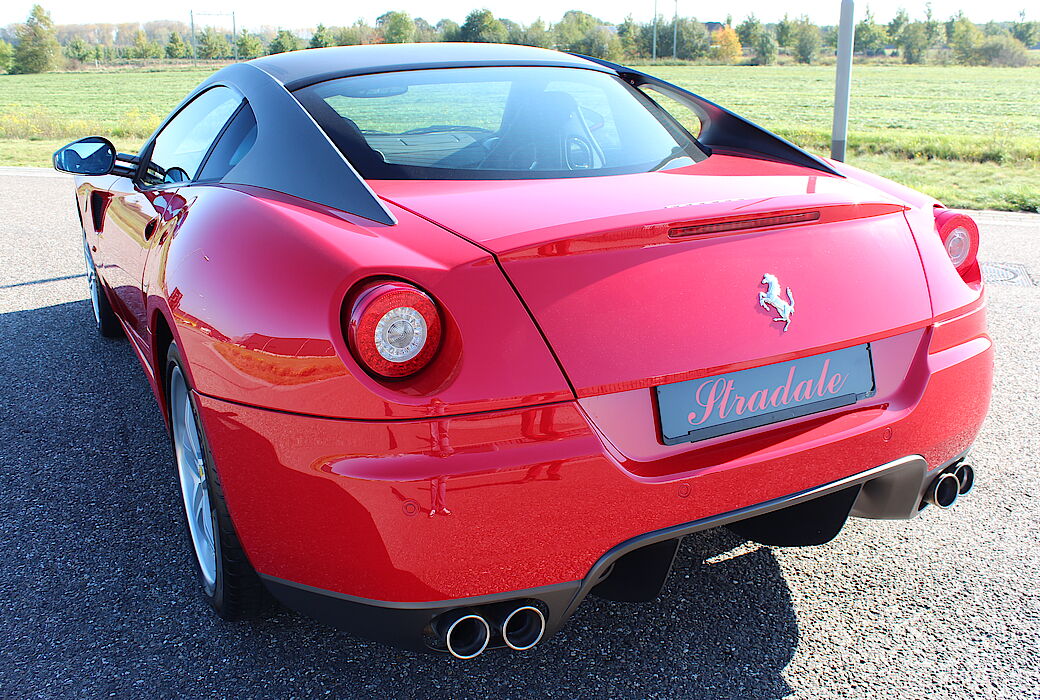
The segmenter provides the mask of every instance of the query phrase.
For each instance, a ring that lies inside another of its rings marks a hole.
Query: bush
[[[178,32],[174,31],[170,35],[165,48],[165,53],[168,58],[175,59],[188,57],[192,54],[191,49]]]
[[[766,30],[762,30],[758,35],[754,44],[754,48],[756,55],[756,62],[760,65],[770,65],[776,63],[778,51],[778,44],[770,31]]]
[[[13,48],[11,44],[3,40],[0,40],[0,72],[5,72],[9,70],[13,53]]]
[[[267,51],[271,54],[275,54],[299,50],[299,42],[296,36],[287,30],[279,30],[276,36],[270,43]]]
[[[323,24],[318,24],[310,40],[309,45],[310,48],[324,48],[332,46],[334,42],[334,38],[331,31]]]
[[[793,38],[794,44],[794,52],[797,62],[807,64],[813,63],[821,46],[822,38],[820,29],[809,21],[807,17],[803,17],[795,25]]]
[[[731,63],[737,60],[741,56],[742,48],[736,33],[732,27],[727,25],[713,33],[712,37],[711,58],[724,63]]]
[[[903,27],[896,43],[902,53],[905,63],[912,64],[918,64],[923,63],[925,54],[929,44],[926,25],[921,22],[914,22]]]
[[[239,57],[243,59],[251,59],[261,56],[264,48],[261,39],[257,36],[249,33],[243,29],[240,33],[236,41]]]
[[[998,35],[987,38],[976,51],[980,63],[996,66],[1020,67],[1029,63],[1026,47],[1011,35]]]
[[[976,65],[982,63],[979,49],[984,39],[984,35],[973,22],[962,16],[957,18],[948,32],[950,37],[950,43],[956,61],[963,65]]]
[[[504,25],[487,9],[474,10],[467,15],[465,22],[459,31],[461,41],[487,43],[503,43],[507,40],[508,32]]]

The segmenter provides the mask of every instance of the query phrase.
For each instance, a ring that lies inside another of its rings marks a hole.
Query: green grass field
[[[1040,211],[1040,67],[1023,68],[857,65],[853,71],[848,162],[929,193],[955,207]],[[211,70],[172,69],[63,73],[23,76],[0,75],[0,164],[47,166],[52,150],[79,136],[95,134],[109,136],[122,151],[135,151],[167,112]],[[834,71],[831,66],[657,66],[650,71],[727,107],[811,150],[825,155],[829,150]]]

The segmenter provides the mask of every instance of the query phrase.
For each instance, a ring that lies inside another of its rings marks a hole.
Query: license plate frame
[[[655,386],[653,392],[655,417],[661,442],[666,445],[695,442],[781,422],[853,404],[876,394],[876,382],[871,344],[867,343],[795,359],[737,371]],[[836,386],[833,376],[842,374],[845,369],[845,380]],[[772,410],[760,410],[764,402],[771,405]],[[756,386],[762,387],[747,393],[748,388]],[[835,365],[840,369],[829,375]]]

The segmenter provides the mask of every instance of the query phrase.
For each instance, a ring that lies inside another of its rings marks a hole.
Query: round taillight
[[[386,378],[400,378],[416,373],[432,360],[439,346],[442,332],[440,316],[435,302],[425,293],[410,284],[394,281],[382,281],[368,284],[356,296],[345,320],[348,345],[358,361],[369,371]]]
[[[979,232],[976,223],[967,215],[947,210],[941,210],[936,215],[936,227],[952,264],[959,272],[963,273],[970,268],[975,261],[979,245]]]
[[[949,233],[945,240],[945,247],[951,261],[955,267],[961,267],[967,259],[971,251],[971,241],[970,236],[966,229],[962,226],[958,226]]]

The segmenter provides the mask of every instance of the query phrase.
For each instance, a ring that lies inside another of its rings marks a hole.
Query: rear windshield
[[[645,172],[689,165],[706,157],[694,138],[650,99],[615,76],[591,70],[549,67],[480,67],[395,72],[337,79],[300,89],[294,94],[365,179],[517,179],[603,175]]]

